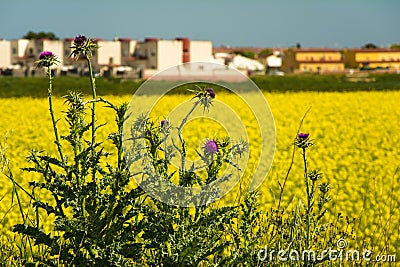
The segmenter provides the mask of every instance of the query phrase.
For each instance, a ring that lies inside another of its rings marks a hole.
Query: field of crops
[[[276,124],[277,145],[273,164],[267,178],[260,189],[263,208],[268,209],[272,206],[279,192],[278,182],[284,179],[291,160],[292,144],[301,120],[306,110],[311,109],[304,121],[301,131],[310,133],[315,144],[309,152],[309,160],[312,168],[316,168],[322,172],[325,179],[331,183],[333,203],[331,212],[333,216],[339,212],[358,219],[356,225],[357,239],[362,240],[371,237],[377,242],[384,242],[391,245],[393,254],[400,245],[400,234],[398,225],[400,221],[400,191],[399,174],[395,172],[400,165],[400,109],[398,105],[400,98],[400,91],[383,91],[379,92],[350,92],[346,93],[330,92],[263,93],[270,105]],[[27,183],[35,178],[32,174],[23,172],[19,169],[29,165],[25,158],[31,149],[44,150],[56,154],[56,147],[48,140],[53,140],[53,134],[49,118],[47,98],[15,97],[0,99],[1,103],[0,134],[8,133],[7,148],[6,153],[17,181],[27,188]],[[12,200],[12,184],[5,176],[0,175],[0,211],[1,231],[7,231],[15,223],[20,222],[20,216],[16,202]],[[298,151],[284,195],[284,205],[293,205],[303,198],[304,181],[302,173],[301,156]],[[184,133],[195,144],[200,142],[203,137],[196,136],[197,132],[211,137],[223,134],[222,128],[204,123],[191,121]],[[257,151],[257,142],[251,142],[257,134],[252,118],[247,116],[248,108],[239,106],[235,110],[249,132],[250,151]],[[154,115],[156,119],[166,115],[169,108],[189,99],[189,95],[172,95],[165,98]],[[114,127],[113,113],[105,108],[98,108],[98,119],[100,123],[108,122],[99,135],[99,139],[105,138],[107,132]],[[56,97],[55,102],[56,118],[64,116],[61,110],[66,108],[61,97]],[[131,95],[122,95],[118,96],[106,95],[107,100],[118,103],[130,100]],[[229,101],[230,95],[217,92],[217,99]],[[59,123],[62,130],[67,126],[62,119]],[[111,147],[111,143],[105,142],[106,147]],[[22,199],[28,200],[20,192]]]

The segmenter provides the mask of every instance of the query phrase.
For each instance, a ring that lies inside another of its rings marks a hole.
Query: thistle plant
[[[303,160],[304,168],[304,177],[306,188],[307,201],[305,211],[305,216],[307,220],[306,225],[306,239],[305,248],[308,249],[310,248],[310,238],[311,232],[310,234],[311,221],[312,203],[314,198],[315,190],[315,183],[320,174],[313,175],[311,180],[310,178],[310,174],[308,171],[308,165],[306,153],[308,148],[313,145],[311,141],[308,133],[299,133],[295,139],[295,143],[298,148],[302,149]],[[312,184],[310,189],[310,180]],[[318,171],[311,171],[316,173]]]
[[[34,240],[34,244],[45,247],[45,254],[34,255],[32,261],[50,265],[83,266],[99,265],[104,266],[126,264],[137,252],[135,245],[125,246],[129,242],[133,242],[139,232],[135,231],[135,218],[145,206],[141,206],[143,192],[138,188],[130,190],[126,190],[130,175],[126,167],[122,154],[122,127],[127,104],[116,106],[103,99],[97,100],[94,77],[90,74],[90,79],[93,99],[86,101],[80,93],[72,91],[65,97],[65,103],[68,107],[66,114],[66,120],[69,126],[69,133],[60,137],[68,142],[73,154],[72,159],[66,158],[62,152],[62,148],[52,105],[52,79],[50,67],[56,60],[55,56],[49,52],[41,54],[37,67],[47,67],[49,80],[49,106],[55,134],[56,144],[59,150],[61,160],[34,150],[27,159],[34,165],[24,170],[41,174],[43,181],[37,182],[29,182],[34,192],[38,190],[50,193],[53,200],[48,202],[41,201],[37,194],[31,196],[35,208],[55,217],[53,222],[54,232],[45,233],[38,222],[30,224],[26,221],[22,224],[14,225],[14,231]],[[101,164],[110,153],[104,152],[95,138],[98,126],[96,126],[95,105],[99,100],[116,113],[117,132],[109,134],[109,138],[113,143],[117,152],[117,167],[107,164],[106,170]],[[91,72],[90,56],[94,47],[91,40],[79,35],[74,42],[73,56],[78,56],[82,54],[86,57]],[[90,104],[92,113],[91,121],[86,122],[85,115]],[[85,140],[84,134],[92,129],[90,140]],[[96,173],[102,179],[97,179]]]
[[[208,88],[202,88],[197,85],[194,85],[198,88],[195,90],[188,90],[195,94],[194,99],[197,98],[197,100],[187,114],[183,119],[179,127],[178,128],[178,134],[181,144],[181,151],[180,149],[181,157],[181,165],[182,163],[181,169],[183,170],[185,169],[186,153],[186,146],[185,141],[182,136],[182,130],[188,119],[198,105],[202,105],[204,109],[204,110],[208,110],[212,104],[212,102],[216,95],[214,89],[212,88],[206,87]]]
[[[131,122],[132,126],[127,135],[130,140],[127,144],[126,151],[131,164],[139,167],[135,172],[140,172],[141,166],[147,166],[145,174],[136,181],[146,180],[146,190],[153,191],[152,195],[162,199],[167,203],[174,205],[179,202],[180,206],[202,205],[209,201],[213,201],[221,196],[218,186],[231,178],[233,174],[229,172],[220,172],[224,167],[233,167],[230,169],[242,171],[236,160],[248,152],[248,144],[242,140],[235,144],[229,137],[215,138],[211,139],[206,137],[202,144],[202,149],[196,152],[200,159],[196,164],[192,162],[187,165],[187,144],[182,133],[183,128],[195,110],[203,106],[204,113],[212,106],[212,102],[216,96],[214,89],[207,87],[201,87],[195,84],[196,90],[190,90],[195,94],[193,104],[181,121],[177,123],[164,119],[157,123],[152,122],[146,115],[141,116]],[[181,188],[196,186],[202,187],[200,195],[189,189]],[[171,169],[172,158],[176,158],[181,164]],[[178,187],[171,186],[169,182],[175,183]],[[181,194],[189,197],[177,197]],[[199,174],[200,169],[203,173]]]
[[[52,80],[53,80],[51,68],[52,66],[57,64],[59,61],[55,55],[51,52],[49,51],[42,51],[39,56],[39,60],[35,63],[37,63],[36,68],[43,67],[47,68],[46,69],[46,73],[48,78],[48,95],[49,109],[54,132],[55,136],[55,140],[61,161],[64,162],[64,156],[62,151],[62,147],[60,141],[57,125],[56,124],[57,122],[55,118],[52,99],[53,89],[53,85]]]
[[[92,67],[91,60],[93,54],[93,50],[99,48],[97,44],[95,44],[94,40],[83,35],[77,35],[74,39],[72,48],[72,52],[70,56],[73,56],[77,60],[82,56],[86,59],[89,72],[90,81],[92,92],[92,106],[91,115],[92,113],[91,126],[92,127],[91,134],[92,138],[91,143],[94,146],[96,142],[96,104],[97,100],[96,85]],[[96,180],[96,173],[97,172],[93,171],[93,179]],[[92,157],[94,154],[95,148],[92,146]]]
[[[156,199],[150,199],[144,190],[146,181],[132,188],[132,178],[137,175],[144,175],[154,170],[164,179],[168,180],[177,175],[179,186],[190,188],[209,184],[220,180],[229,179],[230,175],[221,176],[221,171],[227,164],[239,169],[234,159],[247,153],[248,145],[242,140],[235,144],[227,137],[208,139],[204,142],[202,151],[196,151],[204,163],[200,166],[187,166],[187,147],[181,131],[194,110],[201,105],[207,111],[216,95],[214,88],[197,86],[194,104],[177,128],[168,118],[156,123],[146,116],[138,117],[131,130],[137,140],[144,140],[144,147],[139,142],[132,152],[143,164],[139,173],[131,173],[129,169],[130,162],[123,148],[123,131],[128,109],[128,104],[116,105],[97,95],[91,64],[92,50],[97,48],[93,40],[80,35],[74,39],[72,56],[76,58],[83,57],[87,60],[92,96],[88,101],[80,92],[71,91],[64,97],[66,109],[64,118],[68,126],[68,132],[60,134],[52,103],[53,81],[51,67],[58,62],[56,56],[50,52],[42,52],[36,66],[47,68],[49,108],[59,157],[55,157],[44,152],[32,151],[28,158],[31,165],[24,171],[39,173],[43,180],[30,182],[32,194],[25,190],[37,212],[36,221],[25,220],[14,226],[14,232],[19,233],[33,245],[31,256],[25,262],[51,266],[183,266],[214,265],[220,263],[237,266],[238,259],[248,257],[224,256],[231,243],[226,230],[234,235],[238,220],[246,209],[246,215],[255,213],[249,206],[255,204],[255,198],[248,195],[240,196],[240,200],[247,200],[246,204],[229,207],[221,207],[212,196],[214,192],[205,192],[201,197],[210,200],[205,205],[197,207],[174,207]],[[116,148],[107,152],[96,138],[96,131],[102,126],[96,124],[96,103],[100,103],[115,113],[116,131],[109,134],[108,138]],[[178,171],[172,170],[172,158],[181,156],[181,164]],[[54,218],[51,222],[52,230],[47,232],[42,228],[43,220]],[[167,143],[176,129],[179,142]],[[112,156],[117,160],[115,166],[109,163]],[[250,225],[239,228],[245,233]],[[91,111],[90,121],[85,115]],[[85,138],[90,132],[90,139]]]
[[[82,57],[86,59],[89,70],[89,77],[92,94],[88,101],[81,92],[71,91],[64,97],[66,109],[64,118],[68,127],[67,132],[61,134],[55,116],[52,99],[53,77],[50,68],[59,62],[52,52],[46,51],[40,54],[37,66],[46,68],[48,80],[48,98],[55,143],[59,155],[55,156],[33,150],[28,157],[31,166],[24,171],[38,173],[42,180],[30,182],[31,193],[16,183],[10,171],[6,172],[15,186],[30,197],[36,220],[29,220],[21,207],[22,223],[15,225],[13,230],[27,240],[22,250],[29,250],[24,260],[24,265],[53,266],[265,266],[257,254],[264,245],[277,249],[283,248],[301,251],[314,248],[321,249],[331,246],[341,237],[349,238],[353,234],[346,228],[342,231],[343,217],[340,213],[334,221],[326,218],[331,188],[318,170],[310,168],[307,156],[314,143],[308,133],[297,134],[293,144],[293,159],[296,149],[300,149],[304,167],[305,199],[291,210],[281,208],[282,195],[291,166],[283,184],[277,208],[262,210],[258,201],[258,192],[243,193],[247,186],[240,183],[240,191],[233,206],[225,206],[218,199],[222,195],[210,185],[221,185],[233,177],[234,173],[224,171],[230,167],[238,174],[244,171],[238,162],[249,150],[249,144],[243,140],[232,140],[228,137],[212,137],[206,136],[196,152],[200,163],[190,163],[188,155],[188,144],[183,135],[183,129],[197,108],[203,108],[203,113],[212,108],[217,95],[217,90],[209,86],[194,85],[192,105],[180,122],[169,119],[154,120],[146,114],[134,118],[134,122],[128,130],[125,123],[130,116],[128,104],[115,105],[103,97],[98,97],[91,62],[93,50],[98,48],[92,39],[79,35],[74,40],[71,56],[77,59]],[[101,126],[96,121],[96,104],[115,113],[115,131],[110,133],[107,139],[113,143],[113,150],[107,152],[103,144],[104,140],[97,140],[96,133]],[[324,257],[321,261],[290,262],[289,266],[313,266],[328,260]],[[180,199],[186,205],[170,205],[169,199]],[[52,230],[44,230],[42,221],[50,221]],[[130,135],[128,148],[124,142],[124,135],[127,131]],[[184,190],[178,191],[164,185],[169,183]],[[272,261],[267,266],[281,266],[282,262]],[[154,192],[164,194],[162,198],[152,198]],[[131,168],[135,164],[139,167],[135,173]],[[351,225],[352,221],[347,218],[345,224]],[[173,162],[177,157],[179,164]]]
[[[292,162],[289,167],[287,175],[283,184],[279,183],[281,187],[281,193],[277,209],[271,208],[271,211],[267,213],[265,224],[267,228],[271,227],[270,237],[265,241],[269,251],[273,250],[277,251],[280,250],[284,251],[284,255],[280,255],[288,259],[288,262],[280,261],[275,257],[272,261],[273,266],[301,266],[308,267],[326,263],[329,259],[329,252],[322,257],[318,254],[310,257],[301,258],[303,251],[313,251],[316,253],[338,249],[336,242],[343,238],[350,240],[353,236],[352,224],[355,222],[347,217],[345,221],[340,213],[337,217],[332,218],[328,216],[329,206],[331,199],[330,192],[332,187],[326,182],[322,182],[323,176],[321,172],[316,169],[310,169],[310,163],[307,156],[314,144],[309,133],[298,133],[295,138],[293,144],[293,153]],[[290,209],[280,208],[282,196],[287,179],[291,170],[297,149],[300,149],[303,164],[304,198],[299,200],[299,204]],[[293,256],[292,251],[295,251],[299,257],[291,259],[289,255]]]

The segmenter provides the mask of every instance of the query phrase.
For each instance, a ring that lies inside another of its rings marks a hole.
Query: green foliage
[[[364,49],[374,49],[378,48],[378,46],[372,43],[368,43],[364,45],[361,47]]]
[[[41,39],[59,40],[59,38],[52,32],[42,32],[44,31],[37,32],[29,31],[21,38],[26,39],[34,40]]]
[[[242,51],[233,51],[234,54],[241,55],[248,58],[254,59],[256,55],[254,52],[246,50]]]
[[[265,75],[259,76],[252,76],[251,78],[261,90],[268,92],[293,92],[308,91],[331,92],[370,91],[400,90],[400,83],[397,74],[369,74],[370,81],[365,81],[361,80],[357,82],[350,81],[347,76],[341,75],[286,75],[282,77]],[[47,97],[47,93],[43,89],[46,85],[46,80],[38,77],[2,77],[0,80],[0,97],[3,98],[28,96],[38,98]],[[132,95],[135,91],[141,85],[143,81],[137,81],[129,80],[125,81],[115,78],[101,78],[96,78],[96,83],[101,90],[101,95],[114,95],[118,96],[127,95]],[[86,83],[86,78],[82,77],[70,77],[58,77],[53,81],[54,85],[57,89],[53,94],[60,97],[68,94],[68,88],[76,88],[86,95],[91,94],[91,90]],[[172,91],[177,94],[189,94],[185,89]]]
[[[272,54],[273,51],[270,49],[264,49],[258,53],[258,57],[262,58],[265,57],[266,57]]]
[[[398,43],[394,44],[393,43],[390,47],[391,49],[395,49],[400,50],[400,44]]]

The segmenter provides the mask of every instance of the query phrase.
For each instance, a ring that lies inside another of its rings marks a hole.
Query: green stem
[[[311,207],[312,195],[310,191],[308,177],[308,166],[306,154],[306,148],[302,148],[303,152],[304,171],[304,175],[306,187],[307,198],[306,217],[307,220],[306,225],[306,248],[304,249],[310,249],[310,235],[311,217],[311,213],[310,215]],[[308,266],[307,261],[305,265],[306,266]]]
[[[188,113],[184,118],[181,123],[178,129],[178,134],[180,141],[182,145],[182,170],[185,170],[186,150],[185,142],[182,136],[182,130],[192,112],[194,111],[198,104],[200,104],[200,100],[199,100],[197,101],[196,101]]]
[[[93,71],[91,63],[90,56],[86,55],[87,62],[89,71],[90,80],[92,91],[92,97],[94,101],[92,103],[92,128],[92,138],[91,142],[92,150],[92,157],[94,157],[95,153],[94,149],[96,138],[96,103],[97,97],[96,90],[95,79],[93,76]],[[93,171],[93,181],[95,181],[96,172],[94,168]]]
[[[47,74],[49,82],[48,89],[48,93],[49,109],[54,131],[55,137],[55,142],[57,146],[58,151],[62,162],[64,163],[64,157],[62,151],[62,147],[59,138],[58,129],[56,124],[57,124],[56,120],[55,119],[53,107],[52,98],[52,80],[53,78],[51,74],[51,70],[49,66],[47,69]]]

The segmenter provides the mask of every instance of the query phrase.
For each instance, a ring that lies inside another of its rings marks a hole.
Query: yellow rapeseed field
[[[332,216],[336,216],[338,212],[358,219],[355,226],[358,240],[372,238],[377,242],[384,242],[391,245],[393,250],[400,246],[399,221],[400,188],[399,181],[400,172],[396,174],[396,170],[400,165],[400,92],[385,92],[320,93],[314,92],[292,93],[264,93],[275,118],[277,142],[275,157],[271,170],[260,189],[262,208],[267,209],[274,205],[279,192],[278,181],[283,181],[291,160],[292,144],[302,117],[308,108],[312,107],[302,126],[301,131],[309,133],[315,144],[309,151],[308,155],[311,168],[320,170],[326,179],[332,186]],[[1,100],[0,134],[8,133],[7,148],[7,155],[17,181],[30,191],[27,182],[37,178],[33,174],[22,172],[20,168],[30,166],[25,157],[31,149],[44,150],[56,155],[56,148],[53,143],[53,133],[49,116],[47,99],[21,98],[7,98]],[[21,217],[16,202],[12,200],[12,183],[2,174],[0,180],[0,208],[1,232],[8,231],[13,224],[20,222]],[[205,137],[217,137],[226,134],[225,128],[214,121],[200,119],[189,122],[183,134],[196,149]],[[304,192],[301,156],[298,150],[295,158],[295,162],[285,190],[284,206],[290,206],[304,197]],[[257,151],[257,139],[259,132],[251,115],[251,109],[240,102],[236,102],[235,111],[245,126],[250,139],[250,152]],[[189,95],[172,95],[164,97],[152,114],[157,121],[167,115],[171,108],[189,99]],[[114,128],[114,115],[110,109],[103,108],[98,104],[98,123],[108,122],[98,134],[98,140],[104,139],[109,131]],[[60,118],[66,108],[63,104],[63,99],[55,98],[56,117]],[[128,102],[132,96],[127,95],[122,97],[103,96],[108,100],[114,103]],[[223,101],[235,101],[232,95],[217,92],[217,99]],[[64,121],[60,120],[61,133],[67,127]],[[27,205],[28,198],[20,191],[23,200]],[[104,142],[107,148],[112,149],[111,142]],[[249,167],[255,160],[250,157]]]

